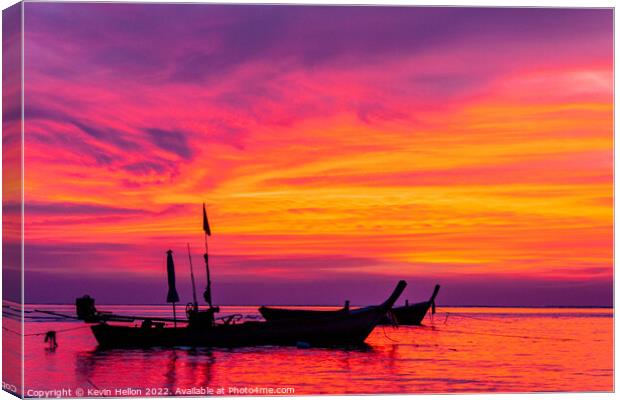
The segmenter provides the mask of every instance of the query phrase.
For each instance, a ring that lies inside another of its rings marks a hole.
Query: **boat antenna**
[[[213,308],[212,303],[211,284],[209,264],[208,238],[208,236],[211,236],[211,232],[207,217],[206,210],[206,205],[207,204],[203,203],[203,228],[205,240],[205,252],[204,257],[206,269],[207,281],[207,285],[203,296],[205,300],[209,305],[210,308]]]
[[[192,259],[191,254],[190,245],[191,244],[187,243],[187,247],[189,260],[190,269],[191,283],[192,281],[193,305],[195,310],[198,306],[197,297],[196,293],[195,280],[193,269]]]

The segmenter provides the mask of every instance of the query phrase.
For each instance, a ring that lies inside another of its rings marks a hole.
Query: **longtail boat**
[[[100,347],[107,348],[131,348],[184,346],[199,347],[229,347],[271,345],[290,345],[317,346],[361,344],[384,317],[400,296],[407,285],[405,281],[399,281],[391,296],[382,304],[359,309],[344,313],[323,314],[316,318],[302,322],[285,320],[267,321],[249,321],[240,323],[237,315],[215,318],[220,308],[212,305],[211,278],[209,264],[208,238],[212,233],[207,217],[206,206],[203,202],[202,217],[205,245],[204,259],[206,270],[207,283],[203,296],[208,308],[201,310],[197,302],[190,248],[188,243],[190,273],[192,280],[193,302],[187,304],[186,310],[187,320],[179,320],[176,315],[176,304],[180,301],[176,286],[175,269],[172,250],[168,250],[166,263],[169,289],[166,301],[173,304],[173,319],[115,315],[111,313],[101,312],[96,309],[94,299],[89,296],[76,299],[77,318],[92,324],[91,329]],[[141,320],[141,325],[131,324]]]
[[[406,303],[405,306],[397,307],[393,307],[381,321],[380,324],[391,324],[395,323],[401,325],[420,325],[423,319],[431,308],[434,315],[435,311],[435,299],[441,286],[436,284],[433,293],[428,301],[411,304]],[[270,307],[263,306],[258,309],[265,320],[270,321],[305,319],[311,319],[328,315],[342,315],[352,312],[347,301],[344,308],[337,310],[314,310],[294,309]]]
[[[349,302],[347,299],[344,308],[337,310],[318,310],[296,309],[289,309],[283,308],[262,306],[258,309],[263,318],[268,321],[288,319],[311,318],[320,317],[328,315],[340,315],[350,313]]]
[[[186,346],[195,347],[231,347],[272,345],[295,346],[325,346],[362,344],[375,327],[384,317],[405,289],[406,281],[400,281],[388,299],[380,305],[361,308],[345,313],[329,314],[302,321],[296,320],[232,322],[212,323],[216,307],[205,311],[188,310],[188,320],[179,321],[175,319],[175,323],[185,325],[173,327],[165,326],[166,319],[124,316],[117,316],[107,313],[98,315],[94,306],[85,311],[85,304],[90,302],[83,301],[77,313],[85,320],[92,322],[101,319],[90,328],[101,348],[136,348]],[[110,324],[110,322],[128,322],[142,319],[142,324],[138,326]]]
[[[435,314],[435,299],[440,289],[440,285],[437,284],[431,296],[428,301],[411,304],[407,303],[403,306],[397,307],[393,307],[383,320],[380,322],[383,324],[395,323],[399,325],[421,325],[424,318],[426,316],[430,308],[432,314]]]

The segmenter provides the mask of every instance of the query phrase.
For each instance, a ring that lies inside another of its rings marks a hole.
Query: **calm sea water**
[[[422,327],[377,327],[367,340],[368,347],[357,349],[338,349],[267,347],[228,349],[196,349],[188,348],[137,350],[98,350],[95,339],[83,323],[35,319],[26,323],[26,367],[25,384],[31,395],[41,394],[34,390],[81,389],[85,395],[91,395],[254,394],[331,394],[506,392],[577,391],[613,391],[613,309],[441,308],[438,312],[432,319],[428,315]],[[151,306],[100,306],[104,310],[136,315],[170,316],[169,307]],[[59,346],[54,350],[48,349],[39,332],[57,330]],[[240,313],[250,317],[258,315],[255,307],[222,307],[223,314]],[[71,306],[38,306],[42,308],[72,313]],[[5,326],[17,323],[4,318]],[[132,388],[124,393],[115,390]],[[4,336],[13,334],[5,330]]]

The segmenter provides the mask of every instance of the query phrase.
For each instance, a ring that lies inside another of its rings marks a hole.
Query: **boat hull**
[[[389,313],[394,321],[392,321],[387,317],[380,322],[383,324],[396,323],[400,325],[422,325],[422,321],[432,306],[432,313],[435,314],[435,309],[434,305],[437,294],[438,295],[440,288],[440,284],[435,285],[435,286],[432,294],[428,301],[424,302],[416,303],[399,307],[393,307]]]
[[[422,303],[417,303],[406,306],[392,308],[390,311],[395,321],[391,321],[387,316],[381,320],[380,324],[390,324],[394,322],[400,325],[421,325],[424,318],[432,305],[432,302],[420,302]]]
[[[357,310],[346,315],[332,315],[316,318],[310,321],[292,323],[288,321],[256,322],[247,322],[239,324],[219,325],[204,329],[199,329],[188,327],[152,327],[144,328],[132,326],[101,323],[90,327],[101,348],[131,348],[184,346],[197,347],[229,347],[275,345],[294,345],[305,344],[313,346],[346,345],[361,344],[384,317],[387,311],[381,307],[372,307],[367,309]]]
[[[394,320],[393,322],[387,315],[380,320],[379,324],[391,324],[395,322],[400,325],[421,325],[425,316],[432,305],[432,302],[422,302],[407,306],[395,307],[390,311]],[[274,321],[306,319],[314,319],[330,315],[342,315],[346,313],[344,310],[330,311],[297,310],[265,307],[261,307],[259,310],[263,317],[268,321]]]
[[[305,310],[286,309],[280,308],[262,306],[258,310],[265,320],[269,321],[293,319],[317,318],[321,317],[343,315],[347,314],[350,311],[343,309],[331,311]]]
[[[154,324],[148,319],[144,319],[142,326],[112,325],[104,321],[90,327],[101,348],[134,348],[188,346],[193,347],[237,347],[271,345],[298,345],[321,346],[362,344],[402,293],[407,285],[405,281],[400,281],[388,299],[380,305],[354,310],[344,314],[330,314],[311,319],[258,322],[247,322],[239,324],[227,323],[210,326],[189,323],[182,327],[167,327],[160,323]]]
[[[379,322],[381,324],[387,325],[395,323],[399,325],[421,325],[424,318],[433,304],[440,289],[440,285],[436,285],[430,299],[427,301],[399,307],[394,307]],[[344,315],[349,312],[348,308],[334,311],[302,310],[287,309],[263,306],[258,310],[267,321],[292,320],[302,320],[313,319],[329,315]]]

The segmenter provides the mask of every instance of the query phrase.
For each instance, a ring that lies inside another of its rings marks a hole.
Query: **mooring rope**
[[[28,315],[24,315],[23,318],[30,321],[36,322],[37,320],[42,321],[55,321],[57,322],[73,320],[73,319],[58,316],[54,317]],[[2,317],[5,317],[15,319],[21,319],[23,315],[5,312]]]
[[[437,329],[437,331],[468,334],[477,335],[491,336],[506,337],[528,339],[542,340],[559,341],[573,341],[577,339],[567,338],[548,337],[540,336],[536,336],[518,335],[502,334],[486,332],[469,331],[459,330],[445,329]]]
[[[18,308],[8,305],[3,305],[3,308],[6,308],[13,311],[21,313],[21,312],[26,313],[31,313],[34,311],[30,311]]]
[[[61,332],[64,332],[82,329],[89,328],[91,327],[87,325],[83,326],[52,331],[57,333]],[[23,335],[24,336],[37,336],[46,335],[46,334],[51,331],[46,331],[44,332],[24,334]],[[16,331],[6,327],[2,327],[2,329],[7,331],[21,336],[22,334],[22,333]]]
[[[456,313],[452,313],[446,312],[446,321],[449,315],[451,315],[455,317],[466,318],[483,321],[493,322],[493,323],[497,322],[508,323],[512,323],[512,321],[507,321],[500,319],[495,319],[475,316]]]
[[[391,310],[387,312],[386,316],[392,327],[398,329],[399,325],[397,320],[392,311]],[[382,328],[384,336],[388,339],[393,342],[401,342],[398,340],[396,340],[390,337],[385,331],[385,325],[382,325]]]
[[[385,325],[382,325],[382,328],[384,336],[388,339],[393,342],[399,342],[401,341],[392,338],[388,335],[387,334],[385,331]]]
[[[475,331],[461,330],[457,330],[440,328],[439,331],[468,334],[475,335],[505,337],[525,339],[543,340],[558,341],[573,341],[577,339],[567,338],[549,337],[541,336],[517,335],[496,333]],[[447,312],[445,320],[443,325],[447,325],[448,317],[451,315],[455,317],[460,317],[467,318],[484,321],[493,322],[493,323],[497,322],[512,323],[512,321],[504,321],[500,319],[492,319],[467,315],[451,313]]]

